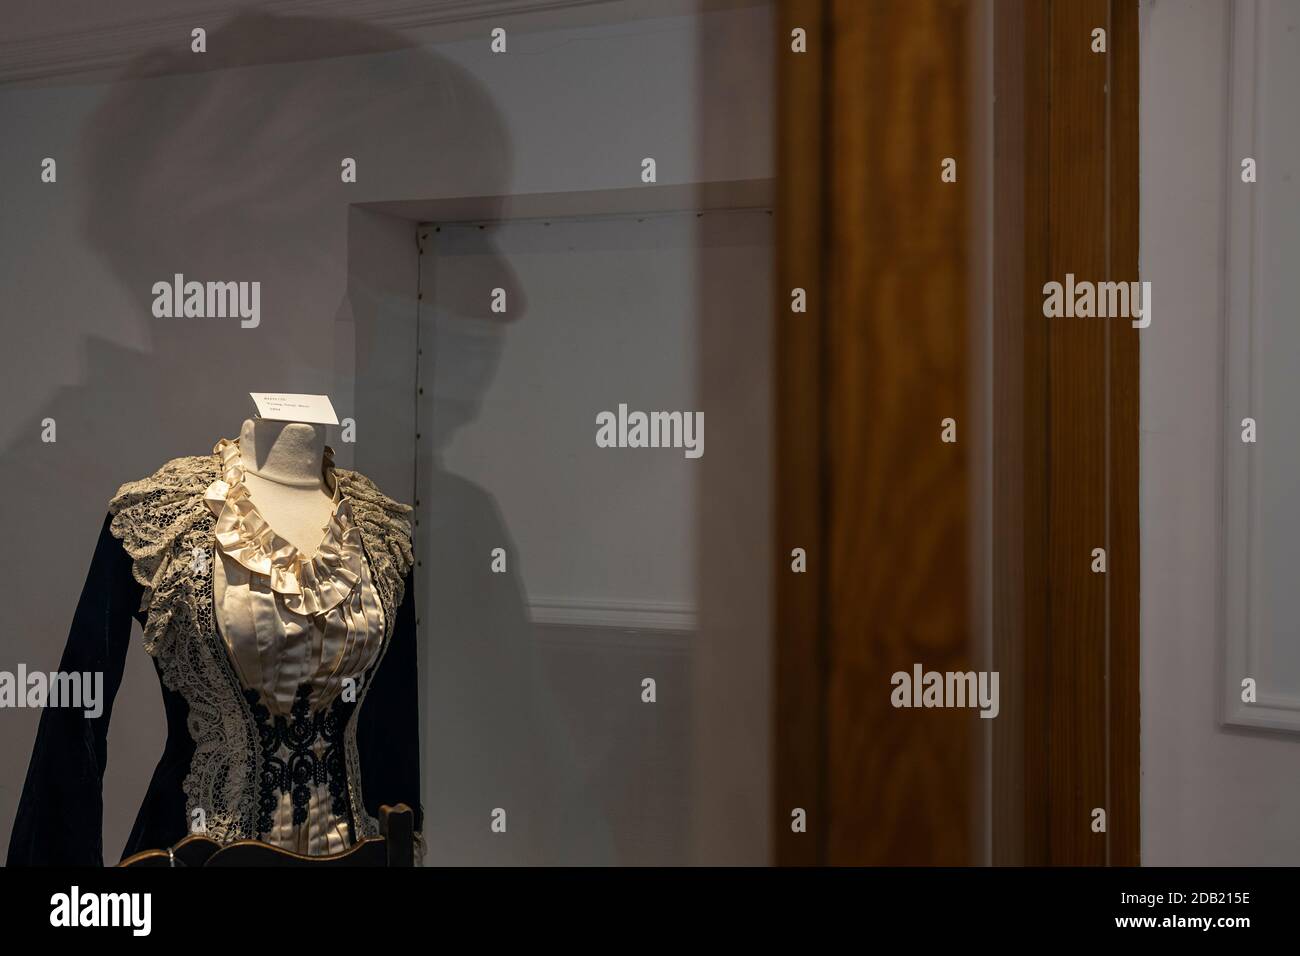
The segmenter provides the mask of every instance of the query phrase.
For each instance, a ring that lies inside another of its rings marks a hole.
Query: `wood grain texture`
[[[1049,781],[1051,808],[1049,863],[1130,865],[1138,861],[1139,644],[1138,449],[1138,334],[1127,318],[1049,320],[1049,520],[1050,524],[1049,591]],[[1067,273],[1096,282],[1138,279],[1137,8],[1130,0],[1071,0],[1052,4],[1050,37],[1051,71],[1050,277],[1063,282]],[[1090,570],[1090,552],[1098,546],[1107,549],[1107,573],[1098,575]],[[1090,35],[1097,26],[1107,29],[1107,53],[1092,52]],[[1094,808],[1106,809],[1106,833],[1093,831]]]
[[[808,315],[778,315],[778,491],[776,847],[778,863],[959,863],[973,860],[974,724],[968,711],[893,709],[887,695],[889,675],[917,663],[938,671],[971,667],[970,460],[962,447],[937,442],[940,419],[964,419],[971,368],[964,191],[939,182],[938,159],[962,154],[973,109],[964,85],[970,9],[959,2],[875,3],[791,1],[780,5],[780,303],[796,284],[811,290]],[[1012,865],[1133,863],[1138,856],[1138,334],[1125,319],[1045,319],[1043,283],[1074,275],[1091,282],[1137,279],[1137,8],[1131,0],[999,0],[994,10],[993,544],[993,652],[1002,680],[1002,712],[993,731],[993,861]],[[793,24],[822,39],[809,60],[794,61],[785,47]],[[788,551],[794,540],[812,542],[808,576],[788,574]],[[810,834],[789,834],[791,806],[810,808]],[[1107,548],[1108,573],[1092,573],[1092,549]],[[1091,33],[1107,28],[1108,53],[1092,53]],[[1092,809],[1107,809],[1108,832],[1092,832]]]
[[[824,4],[783,3],[778,35],[787,43],[791,25],[804,25],[820,59],[820,75],[782,49],[780,158],[781,303],[795,284],[810,289],[809,315],[780,315],[778,531],[784,566],[777,569],[777,857],[779,862],[929,864],[970,862],[973,843],[971,816],[977,711],[969,709],[895,709],[890,705],[891,675],[920,663],[929,671],[970,668],[969,462],[967,420],[969,377],[966,208],[962,187],[940,182],[940,160],[964,155],[969,111],[966,107],[968,5],[960,0],[878,3],[827,0]],[[788,834],[788,808],[799,795],[812,806],[810,839]],[[814,543],[807,576],[787,572],[792,535]],[[941,421],[956,419],[959,442],[941,443]]]
[[[1105,863],[1105,836],[1092,832],[1092,808],[1106,807],[1106,576],[1091,573],[1092,549],[1107,546],[1106,502],[1107,458],[1105,423],[1107,412],[1106,349],[1108,320],[1043,317],[1048,335],[1049,470],[1048,649],[1049,727],[1048,783],[1052,799],[1049,833],[1051,862]],[[1065,283],[1068,272],[1080,280],[1099,282],[1106,278],[1106,200],[1107,172],[1106,103],[1107,57],[1090,51],[1091,30],[1108,22],[1108,0],[1078,0],[1053,4],[1048,42],[1052,64],[1049,164],[1049,278]]]
[[[1135,864],[1139,848],[1138,333],[1126,318],[1043,318],[1043,287],[1047,281],[1126,281],[1138,278],[1137,5],[1129,0],[1015,1],[996,6],[998,207],[1010,211],[995,225],[995,460],[994,515],[1008,536],[994,545],[995,654],[1012,690],[994,741],[994,861],[1015,864]],[[1092,548],[1106,548],[1108,572],[1092,573]],[[1092,52],[1092,30],[1107,30],[1107,53]],[[1093,809],[1106,809],[1107,832],[1092,830]]]
[[[980,719],[972,709],[895,709],[890,702],[890,676],[920,663],[926,670],[965,671],[971,667],[969,524],[970,441],[968,409],[970,363],[964,187],[940,181],[941,158],[959,158],[966,157],[968,8],[964,2],[873,3],[832,2],[832,122],[828,341],[829,555],[828,793],[830,821],[827,862],[850,864],[956,864],[970,862],[973,844],[969,808],[974,792],[973,743]],[[958,442],[941,443],[941,421],[956,420]]]

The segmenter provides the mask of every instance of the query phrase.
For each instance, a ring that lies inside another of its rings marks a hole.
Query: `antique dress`
[[[61,672],[104,672],[104,708],[97,718],[72,708],[47,708],[42,715],[9,846],[8,865],[102,864],[102,787],[112,703],[121,680],[133,615],[144,627],[144,645],[160,678],[168,738],[123,855],[173,845],[190,832],[202,832],[222,843],[252,837],[308,856],[335,853],[378,831],[379,806],[405,803],[415,811],[417,861],[422,851],[411,511],[357,472],[335,467],[328,446],[322,470],[334,504],[319,547],[309,556],[274,532],[248,494],[237,440],[221,439],[211,455],[174,458],[147,478],[123,485],[110,503],[59,668]]]

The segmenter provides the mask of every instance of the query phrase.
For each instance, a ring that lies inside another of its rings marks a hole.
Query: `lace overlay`
[[[147,612],[143,647],[157,662],[163,684],[188,701],[188,729],[197,747],[184,783],[188,825],[222,843],[259,836],[259,785],[264,767],[259,727],[215,625],[213,608],[214,516],[204,500],[204,492],[223,472],[219,454],[173,458],[147,478],[123,484],[110,502],[111,530],[132,558],[132,574],[144,589],[140,610]],[[379,835],[378,821],[366,812],[360,785],[360,761],[356,743],[357,721],[373,676],[389,647],[398,609],[404,597],[404,578],[412,564],[411,507],[388,498],[364,475],[345,469],[335,469],[341,492],[353,497],[354,514],[384,613],[384,639],[378,658],[371,667],[343,733],[347,796],[355,824],[354,839]],[[417,835],[417,861],[423,852],[423,835]]]

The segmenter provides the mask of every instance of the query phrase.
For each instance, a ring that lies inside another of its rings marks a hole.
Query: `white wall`
[[[689,211],[648,217],[602,217],[514,223],[496,231],[496,246],[517,272],[530,300],[525,318],[506,323],[491,385],[476,405],[473,420],[450,436],[443,465],[493,494],[508,522],[527,573],[525,584],[532,612],[574,613],[593,606],[626,611],[682,610],[684,629],[692,629],[695,600],[692,541],[696,464],[680,451],[612,451],[595,446],[595,413],[626,403],[630,410],[699,410],[695,381],[696,263],[695,213]],[[438,270],[461,271],[478,250],[474,225],[443,227],[422,261]],[[437,394],[440,380],[464,378],[460,369],[441,362],[444,350],[438,352],[425,394]],[[438,305],[439,282],[436,272],[426,284]],[[747,214],[762,226],[768,217],[756,212]],[[440,428],[438,409],[433,408],[433,432]]]
[[[1227,549],[1221,518],[1222,458],[1241,452],[1236,432],[1229,432],[1222,375],[1231,340],[1225,340],[1228,266],[1240,267],[1240,255],[1229,256],[1229,204],[1240,185],[1238,157],[1230,154],[1229,75],[1234,4],[1223,0],[1147,0],[1142,5],[1141,176],[1141,278],[1153,282],[1154,318],[1141,340],[1142,730],[1142,860],[1149,865],[1300,864],[1300,736],[1223,726],[1224,645],[1243,636],[1221,622],[1223,576],[1246,571]],[[1300,5],[1273,3],[1268,40],[1284,38],[1289,46],[1274,46],[1269,69],[1280,70],[1274,97],[1262,102],[1258,123],[1273,131],[1268,173],[1276,187],[1295,189],[1295,150],[1286,151],[1279,138],[1296,136],[1295,80],[1300,70],[1294,39],[1300,37]],[[1291,222],[1291,239],[1278,232],[1268,250],[1271,322],[1294,324],[1300,283],[1300,248]],[[1295,353],[1276,350],[1268,389],[1284,388],[1290,401],[1273,400],[1275,437],[1300,403]],[[1294,579],[1297,569],[1274,564],[1259,570],[1291,578],[1289,617],[1274,621],[1276,639],[1295,642]],[[1267,520],[1290,524],[1300,519],[1300,499],[1276,497],[1262,510]]]

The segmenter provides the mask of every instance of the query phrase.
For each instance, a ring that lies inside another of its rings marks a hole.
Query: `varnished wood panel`
[[[969,376],[971,360],[965,246],[968,234],[959,165],[966,156],[968,6],[943,0],[874,4],[832,2],[831,101],[836,105],[830,145],[830,254],[827,377],[830,590],[828,611],[829,671],[827,683],[829,824],[828,863],[957,864],[971,860],[974,735],[980,722],[975,710],[895,708],[890,704],[891,675],[920,663],[926,670],[963,671],[971,667],[969,526],[970,462]],[[959,184],[941,183],[939,161],[958,156]],[[941,421],[957,421],[958,442],[940,442]]]
[[[1127,318],[1044,320],[1049,323],[1049,516],[1050,530],[1048,643],[1050,840],[1048,862],[1075,864],[1137,863],[1138,855],[1139,628],[1138,465],[1138,333]],[[1050,278],[1063,282],[1067,273],[1096,282],[1137,280],[1138,205],[1137,156],[1137,5],[1129,0],[1058,0],[1051,9]],[[1107,549],[1107,573],[1092,573],[1090,553],[1096,546]],[[1098,27],[1106,28],[1107,52],[1093,53],[1090,34]],[[1106,810],[1106,833],[1093,830],[1093,813],[1098,807]]]
[[[965,244],[968,238],[964,188],[939,180],[942,157],[965,157],[968,5],[958,0],[868,4],[830,0],[823,4],[784,3],[779,37],[786,45],[792,24],[806,27],[821,69],[782,48],[779,233],[785,238],[778,302],[787,303],[792,284],[809,288],[810,313],[778,318],[780,355],[778,525],[784,566],[778,569],[777,704],[777,860],[841,864],[970,862],[975,739],[980,722],[976,710],[896,709],[890,705],[891,675],[920,663],[929,671],[970,669],[969,454],[969,330]],[[787,571],[792,533],[815,543],[806,577]],[[809,835],[789,835],[787,809],[800,794],[811,807]],[[944,418],[957,421],[958,443],[939,441]],[[812,495],[817,505],[788,498],[800,493]]]
[[[996,6],[998,105],[996,111],[997,207],[1005,212],[995,225],[995,522],[1007,535],[995,544],[994,590],[995,653],[1012,689],[994,740],[994,860],[1003,864],[1136,864],[1139,845],[1138,333],[1126,318],[1043,318],[1043,283],[1054,280],[1123,281],[1137,279],[1137,5],[1129,0],[1016,1]],[[1092,548],[1106,548],[1108,572],[1092,573]],[[1106,29],[1107,53],[1092,52],[1092,30]],[[1107,810],[1107,832],[1092,829],[1095,808]]]
[[[1050,691],[1048,781],[1052,801],[1049,828],[1050,862],[1105,863],[1105,839],[1091,830],[1091,810],[1106,805],[1106,576],[1090,572],[1092,549],[1107,546],[1106,351],[1108,319],[1042,318],[1041,295],[1038,320],[1047,324],[1050,426],[1048,444],[1048,495],[1051,542],[1048,564],[1048,686]],[[1075,0],[1053,4],[1048,40],[1052,66],[1052,108],[1050,113],[1048,278],[1063,282],[1071,272],[1080,280],[1101,281],[1106,278],[1107,118],[1106,101],[1107,57],[1090,51],[1091,29],[1108,24],[1108,0]]]
[[[937,174],[938,158],[962,155],[973,108],[964,84],[970,9],[958,2],[872,3],[828,0],[780,4],[780,303],[795,284],[811,289],[809,314],[778,316],[778,476],[776,845],[778,862],[879,863],[970,862],[976,838],[969,813],[977,773],[970,712],[894,710],[888,703],[888,675],[918,662],[935,671],[971,668],[970,460],[962,446],[938,443],[939,420],[967,413],[972,305],[967,299],[963,188],[945,188]],[[1136,862],[1138,843],[1137,334],[1124,319],[1044,319],[1042,284],[1070,273],[1093,282],[1137,278],[1137,16],[1132,0],[999,0],[995,8],[992,552],[994,666],[1002,672],[1002,712],[993,731],[993,861],[1026,864]],[[792,538],[814,542],[807,577],[787,573]],[[786,44],[793,24],[808,28],[816,60],[790,57]],[[788,810],[796,804],[810,809],[810,834],[788,833]],[[1090,571],[1095,547],[1108,549],[1108,573]],[[1108,53],[1092,53],[1091,32],[1107,28]],[[1092,809],[1107,809],[1108,833],[1093,833]]]

